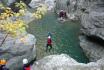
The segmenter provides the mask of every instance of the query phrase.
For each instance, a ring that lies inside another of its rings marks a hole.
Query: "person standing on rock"
[[[28,60],[27,59],[23,59],[23,70],[31,70],[31,66],[28,64]]]
[[[46,52],[48,51],[48,47],[49,49],[49,53],[52,48],[52,41],[51,36],[48,36],[46,48]],[[49,47],[49,46],[50,46],[51,47]]]

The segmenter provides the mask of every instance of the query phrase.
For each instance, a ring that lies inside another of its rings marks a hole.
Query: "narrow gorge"
[[[23,70],[22,67],[23,67],[22,60],[25,58],[27,58],[31,66],[31,70],[104,70],[104,0],[0,0],[0,16],[1,18],[1,16],[3,12],[2,3],[5,7],[9,7],[14,11],[12,12],[16,12],[17,14],[16,16],[9,17],[9,19],[5,19],[0,18],[0,53],[0,60],[3,59],[7,60],[6,67],[10,70]],[[9,32],[2,28],[1,29],[3,21],[12,22],[18,21],[16,20],[19,19],[23,20],[26,25],[22,25],[28,27],[18,31],[18,35],[15,37],[11,36],[10,31]],[[53,44],[53,50],[50,51],[52,52],[46,52],[45,49],[48,32],[51,32],[52,36]],[[67,18],[65,22],[62,22],[58,20],[58,15],[61,9],[67,12]],[[26,7],[21,16],[20,8],[15,8],[14,6],[17,1],[17,3],[21,2],[21,1],[26,4]],[[36,16],[38,15],[37,14],[32,12],[37,11],[38,6],[39,8],[44,7],[47,8],[47,11],[43,8],[41,15]],[[18,11],[20,14],[19,18],[18,16],[17,18],[18,13]],[[25,30],[27,31],[22,31]]]

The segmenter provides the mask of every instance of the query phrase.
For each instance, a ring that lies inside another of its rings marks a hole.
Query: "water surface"
[[[79,43],[78,37],[80,28],[80,25],[78,21],[73,21],[62,23],[58,21],[54,13],[47,13],[49,14],[45,14],[47,15],[43,17],[43,19],[31,22],[29,25],[29,28],[26,30],[30,33],[36,36],[37,41],[36,45],[37,49],[37,59],[40,59],[45,56],[53,54],[58,54],[65,53],[67,54],[78,61],[79,62],[83,63],[87,63],[88,61],[88,59],[83,52],[84,51],[80,48]],[[48,32],[51,32],[52,36],[53,44],[53,50],[50,51],[52,52],[45,52],[46,41],[47,39]]]

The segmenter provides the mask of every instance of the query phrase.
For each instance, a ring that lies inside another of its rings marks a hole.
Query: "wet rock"
[[[62,55],[51,55],[44,58],[34,63],[33,67],[32,65],[32,70],[102,70],[104,66],[102,65],[104,64],[100,64],[99,65],[100,61],[96,62],[92,62],[87,64],[79,63],[72,58],[65,54],[60,54]],[[103,62],[103,59],[102,60]]]
[[[36,58],[36,50],[35,46],[36,40],[34,36],[30,34],[27,34],[24,41],[21,41],[21,38],[23,38],[23,36],[21,36],[17,38],[12,38],[12,37],[8,35],[4,42],[0,48],[0,59],[6,59],[8,61],[6,65],[10,70],[19,70],[19,68],[22,68],[23,64],[22,63],[22,59],[27,58],[29,61],[30,62]],[[0,45],[2,41],[4,39],[6,34],[0,33]]]

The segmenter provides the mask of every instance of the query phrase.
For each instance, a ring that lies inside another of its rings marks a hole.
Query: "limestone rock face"
[[[96,7],[95,10],[93,7],[94,10],[89,11],[89,13],[83,14],[81,20],[81,24],[82,26],[81,31],[85,34],[89,36],[92,36],[90,35],[98,37],[104,40],[104,7],[98,7],[100,6]]]
[[[78,5],[79,5],[78,7],[84,11],[82,11],[81,20],[81,33],[83,34],[80,38],[80,44],[81,46],[84,50],[87,55],[90,59],[91,61],[95,61],[99,59],[104,58],[104,43],[103,45],[104,41],[104,0],[89,0],[91,1],[87,0],[78,0]]]
[[[82,22],[82,27],[81,31],[85,34],[89,36],[91,35],[94,36],[98,37],[104,40],[104,11],[101,11],[103,9],[97,9],[100,10],[100,12],[95,11],[89,12],[91,13],[84,15],[86,14],[83,15],[81,20],[82,20],[81,24]]]
[[[8,35],[4,42],[0,48],[0,59],[6,59],[8,61],[6,65],[10,70],[21,70],[18,68],[22,68],[23,64],[22,65],[22,60],[25,58],[27,58],[29,61],[30,62],[36,58],[36,50],[35,46],[36,40],[34,36],[30,34],[27,34],[23,43],[22,39],[21,41],[22,36],[17,38],[13,38]],[[6,35],[2,33],[0,33],[0,44],[1,44]]]
[[[38,7],[40,2],[42,2],[42,0],[32,0],[29,4],[29,6],[32,8],[34,8]]]
[[[43,4],[47,6],[47,8],[49,11],[53,9],[54,7],[54,0],[32,0],[30,4],[29,5],[30,7],[35,8],[39,6],[41,4]]]
[[[8,0],[7,5],[9,5],[17,0]]]
[[[62,1],[64,0],[56,0],[56,10],[62,10],[60,9],[67,10],[67,0]]]
[[[104,47],[101,47],[103,46],[92,41],[88,41],[90,40],[85,36],[83,35],[79,37],[80,39],[80,44],[86,54],[90,61],[96,61],[100,59],[104,58]]]
[[[45,4],[47,7],[49,11],[53,9],[55,4],[54,3],[55,0],[45,0]]]
[[[72,58],[65,54],[60,54],[62,55],[51,55],[44,58],[40,60],[33,64],[35,65],[32,66],[32,70],[103,70],[104,68],[103,69],[103,64],[100,64],[100,59],[98,62],[92,62],[87,64],[79,63]],[[104,61],[103,58],[101,61]]]

